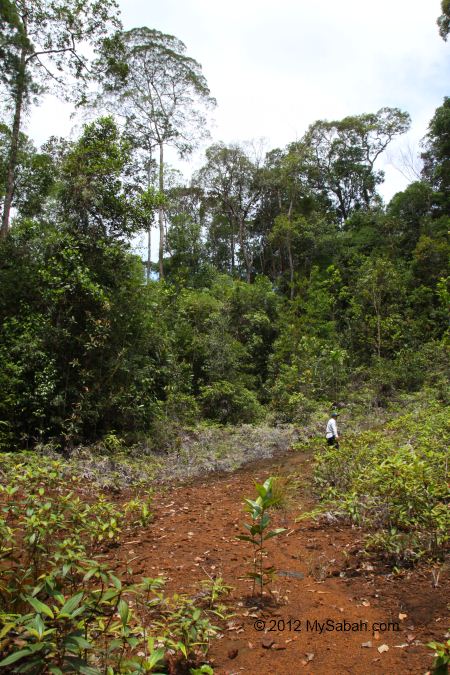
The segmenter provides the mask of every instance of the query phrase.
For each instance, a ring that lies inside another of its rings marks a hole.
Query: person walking
[[[334,411],[331,414],[330,418],[327,423],[326,430],[326,441],[329,446],[334,446],[339,450],[339,436],[338,432],[336,418],[337,420],[338,413]]]

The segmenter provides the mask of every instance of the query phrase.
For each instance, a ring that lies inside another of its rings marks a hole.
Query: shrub
[[[192,425],[197,421],[200,415],[199,405],[192,395],[177,391],[169,394],[165,403],[165,412],[168,418],[179,424],[183,424]]]
[[[219,381],[209,385],[205,386],[201,388],[200,398],[204,413],[209,418],[222,423],[238,424],[239,423],[251,423],[256,421],[262,417],[263,410],[257,399],[255,394],[240,384],[226,381]]]
[[[448,489],[446,481],[447,461],[446,455],[449,442],[448,425],[448,409],[430,406],[419,412],[404,415],[386,425],[383,431],[367,432],[359,436],[346,438],[339,448],[326,448],[317,456],[316,479],[324,497],[333,501],[339,509],[357,523],[371,530],[366,542],[367,548],[382,551],[397,564],[414,561],[424,556],[437,557],[441,556],[449,538],[450,516],[446,504]]]
[[[209,596],[197,604],[184,595],[166,596],[163,591],[164,578],[146,579],[136,585],[125,584],[107,568],[92,559],[98,551],[116,541],[123,526],[148,527],[151,520],[150,495],[144,500],[135,497],[121,508],[101,495],[96,499],[86,488],[81,499],[70,489],[80,481],[69,480],[64,463],[30,454],[4,455],[0,477],[0,621],[2,625],[0,636],[0,671],[5,672],[49,673],[60,674],[66,672],[99,675],[103,673],[188,672],[211,673],[204,664],[210,639],[218,632],[210,619],[221,614],[214,601],[226,588],[223,583]]]

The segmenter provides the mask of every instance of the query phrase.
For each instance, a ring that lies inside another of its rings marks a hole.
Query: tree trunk
[[[234,228],[232,223],[231,226],[231,274],[234,278],[235,266],[235,243]]]
[[[334,193],[338,199],[340,211],[341,211],[342,220],[346,220],[348,216],[348,214],[346,206],[342,192],[340,188],[338,186],[334,192]]]
[[[149,282],[151,277],[151,233],[153,214],[149,220],[148,227],[148,234],[147,257],[147,271],[146,269],[147,282]],[[149,164],[148,163],[147,179],[147,187],[149,191],[151,187],[151,164],[152,156],[150,151]]]
[[[4,205],[0,235],[2,238],[7,236],[10,225],[10,214],[14,192],[15,184],[15,174],[17,162],[19,144],[20,126],[25,88],[26,52],[26,47],[22,46],[17,81],[17,90],[15,100],[15,108],[9,157],[8,162],[6,181]]]
[[[164,277],[163,259],[164,251],[165,232],[164,229],[164,207],[162,202],[162,198],[164,194],[164,168],[163,145],[161,141],[159,147],[160,152],[159,165],[159,190],[160,194],[159,215],[159,230],[160,234],[159,247],[159,277],[161,281]]]
[[[274,252],[271,246],[270,247],[271,264],[272,276],[272,280],[274,283],[277,277],[277,273],[275,261]]]
[[[239,220],[239,241],[241,249],[243,254],[246,267],[246,278],[248,283],[251,283],[251,263],[245,243],[244,238],[244,226],[245,228],[244,222],[241,217]]]
[[[372,301],[376,316],[376,324],[377,328],[376,343],[376,347],[377,355],[380,360],[381,356],[381,341],[382,343],[381,334],[381,302],[377,296],[375,288],[373,286],[372,291]]]
[[[150,219],[148,226],[148,232],[147,253],[147,258],[146,273],[147,281],[150,281],[151,277],[151,226],[152,224]]]
[[[288,234],[287,245],[289,262],[290,274],[290,296],[291,302],[294,298],[294,269],[292,253],[290,236]]]

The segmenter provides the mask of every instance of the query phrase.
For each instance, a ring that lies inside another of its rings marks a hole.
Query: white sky
[[[391,162],[397,165],[399,149],[409,146],[419,152],[418,145],[435,110],[449,93],[450,69],[450,43],[445,43],[439,36],[436,20],[440,13],[440,0],[261,0],[119,0],[125,29],[145,25],[176,36],[187,45],[187,54],[201,63],[212,94],[218,102],[212,127],[212,140],[228,142],[264,138],[268,149],[282,146],[302,136],[309,124],[318,119],[338,119],[347,115],[374,112],[384,106],[398,107],[409,112],[413,120],[412,131],[396,143],[382,163],[386,173],[386,181],[381,191],[386,200],[406,186],[406,180]],[[52,134],[67,135],[74,123],[69,118],[70,109],[54,99],[47,98],[32,114],[27,131],[39,144]],[[183,169],[186,175],[203,163],[200,151]]]

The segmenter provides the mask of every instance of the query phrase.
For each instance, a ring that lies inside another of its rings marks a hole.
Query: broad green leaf
[[[83,581],[87,581],[98,572],[98,569],[96,568],[92,568],[84,575],[83,580]]]
[[[52,610],[45,604],[36,598],[28,597],[27,600],[38,613],[42,613],[51,618],[52,619],[54,618],[54,614]]]
[[[31,651],[27,648],[27,649],[20,650],[11,654],[0,662],[0,667],[4,667],[8,665],[10,665],[23,658],[30,655]]]
[[[272,490],[273,478],[274,477],[269,477],[264,483],[263,485],[265,489],[267,492]]]
[[[122,599],[121,598],[118,604],[118,612],[122,622],[122,625],[125,627],[127,624],[129,616],[129,607],[127,603]]]
[[[253,538],[248,535],[237,535],[236,538],[237,539],[244,541],[247,541],[251,543],[256,545],[257,543]]]
[[[147,659],[146,664],[148,665],[150,670],[151,670],[163,660],[165,656],[165,649],[160,647],[151,653],[150,657]]]
[[[62,643],[67,646],[72,644],[79,648],[83,650],[88,650],[94,647],[83,637],[78,635],[69,635]]]
[[[269,532],[264,536],[264,540],[266,540],[279,535],[285,532],[287,530],[284,528],[278,528]]]
[[[188,658],[187,649],[184,643],[180,642],[179,641],[176,645],[177,649],[179,649],[182,653],[186,659]]]
[[[263,485],[259,484],[255,484],[256,491],[257,491],[260,496],[260,497],[264,498],[266,495],[267,491],[265,487]]]
[[[45,632],[45,625],[40,614],[36,615],[32,622],[31,626],[34,627],[34,628],[36,632],[36,636],[39,641],[41,641],[43,636]],[[31,634],[32,630],[32,629],[29,624],[28,629]]]
[[[69,664],[72,668],[72,672],[81,673],[83,675],[100,675],[100,671],[95,668],[91,667],[82,659],[76,657],[70,656],[66,656],[64,660],[64,665]],[[66,670],[66,668],[63,669],[67,672],[71,672]]]
[[[84,593],[80,592],[70,598],[63,606],[59,612],[59,615],[62,616],[62,615],[69,616],[77,607],[81,601],[83,597]]]
[[[109,577],[112,582],[114,586],[117,590],[121,590],[122,588],[122,584],[120,580],[113,574],[111,574],[110,572]]]

